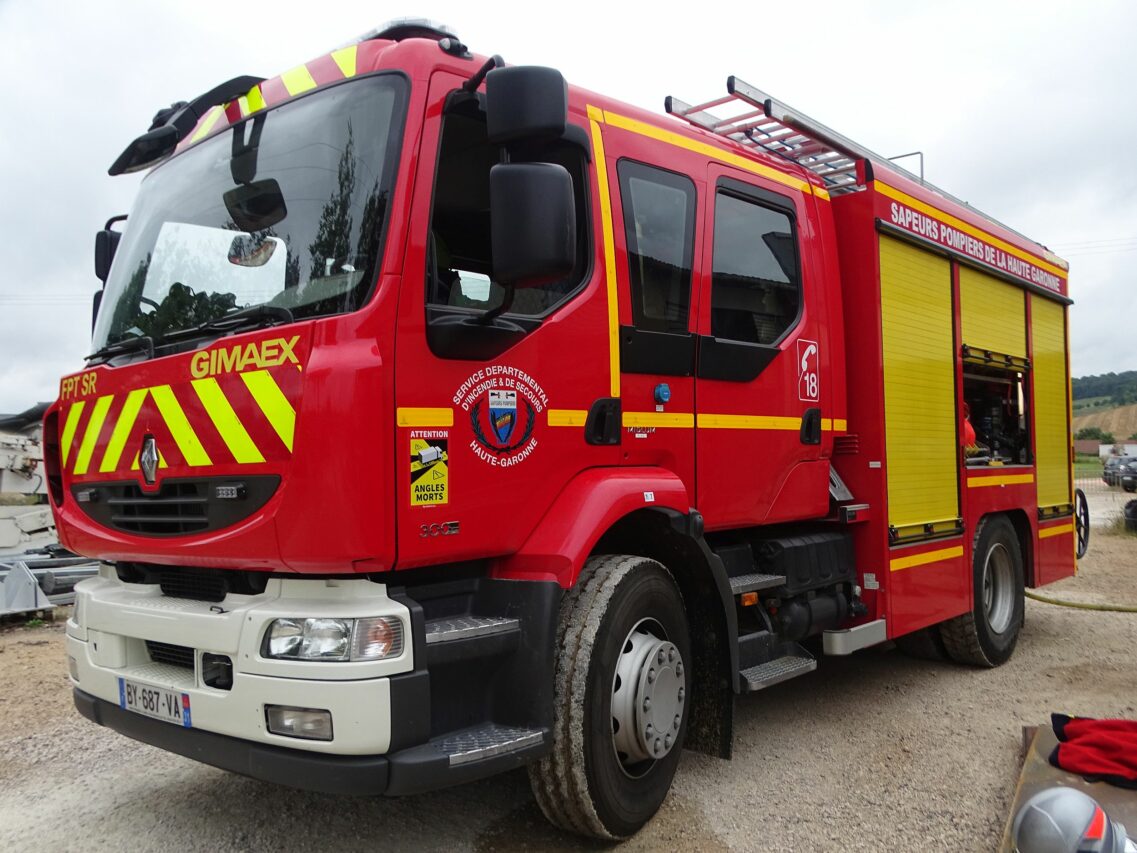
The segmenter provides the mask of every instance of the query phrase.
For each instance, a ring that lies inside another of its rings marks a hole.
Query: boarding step
[[[817,665],[816,660],[803,651],[802,653],[788,655],[742,670],[740,676],[742,692],[753,693],[779,683],[815,670]]]
[[[426,643],[429,645],[467,639],[489,635],[507,633],[519,630],[519,619],[504,617],[463,615],[433,619],[426,622]]]
[[[730,578],[732,594],[736,596],[748,592],[770,589],[784,585],[786,581],[785,576],[756,573],[747,573]]]
[[[487,723],[451,733],[432,742],[435,749],[447,755],[450,766],[457,766],[540,745],[543,741],[543,730],[502,725],[495,723]]]

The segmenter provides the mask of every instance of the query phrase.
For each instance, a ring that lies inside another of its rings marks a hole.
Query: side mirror
[[[487,136],[490,142],[499,144],[520,140],[558,139],[564,134],[567,122],[568,99],[566,82],[560,72],[554,69],[536,66],[518,66],[491,70],[486,77]]]
[[[563,166],[547,163],[497,164],[490,169],[491,241],[494,279],[506,287],[536,287],[559,280],[573,272],[576,256],[576,214],[571,176]]]
[[[107,228],[96,233],[95,248],[95,274],[98,279],[105,283],[109,275],[110,269],[122,235],[121,232],[114,231],[109,227],[112,223],[108,222]]]
[[[111,166],[107,173],[112,176],[138,171],[153,165],[173,152],[179,141],[178,129],[172,125],[162,125],[143,134],[132,141]]]

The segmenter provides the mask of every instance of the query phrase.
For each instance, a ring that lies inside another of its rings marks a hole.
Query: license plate
[[[188,728],[192,727],[190,700],[189,694],[131,681],[123,678],[118,678],[120,707],[127,710]]]

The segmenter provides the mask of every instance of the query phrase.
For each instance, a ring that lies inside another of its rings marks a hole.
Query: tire
[[[562,601],[558,637],[552,753],[529,767],[529,779],[537,802],[549,821],[564,830],[608,841],[630,837],[652,818],[667,796],[679,763],[686,731],[690,671],[683,663],[691,661],[687,621],[680,591],[668,570],[657,561],[635,556],[599,556],[588,560],[577,583]],[[643,748],[634,733],[654,721],[656,735],[664,729],[659,713],[667,715],[669,744],[654,736],[646,748],[661,748],[661,756],[642,759],[617,750],[633,738],[635,750]],[[656,701],[651,715],[634,710],[644,703],[626,703],[639,696]],[[618,716],[628,720],[631,712],[636,723],[622,726],[622,735],[615,730]],[[657,654],[663,653],[665,662],[658,665]]]
[[[1018,537],[1010,521],[1003,515],[991,515],[982,520],[976,533],[973,552],[973,590],[974,605],[971,611],[942,624],[940,633],[946,650],[951,659],[959,663],[991,668],[1005,663],[1012,656],[1024,619],[1025,586],[1023,561]]]

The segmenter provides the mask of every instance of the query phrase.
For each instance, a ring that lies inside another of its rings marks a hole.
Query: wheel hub
[[[985,564],[983,578],[983,601],[986,618],[991,630],[997,633],[1004,633],[1012,622],[1014,610],[1014,576],[1010,555],[1004,545],[996,543],[988,552]]]
[[[685,700],[684,664],[678,648],[666,639],[665,633],[656,621],[648,619],[637,623],[624,641],[613,681],[612,706],[613,746],[626,773],[635,765],[664,758],[676,744],[682,723]]]

